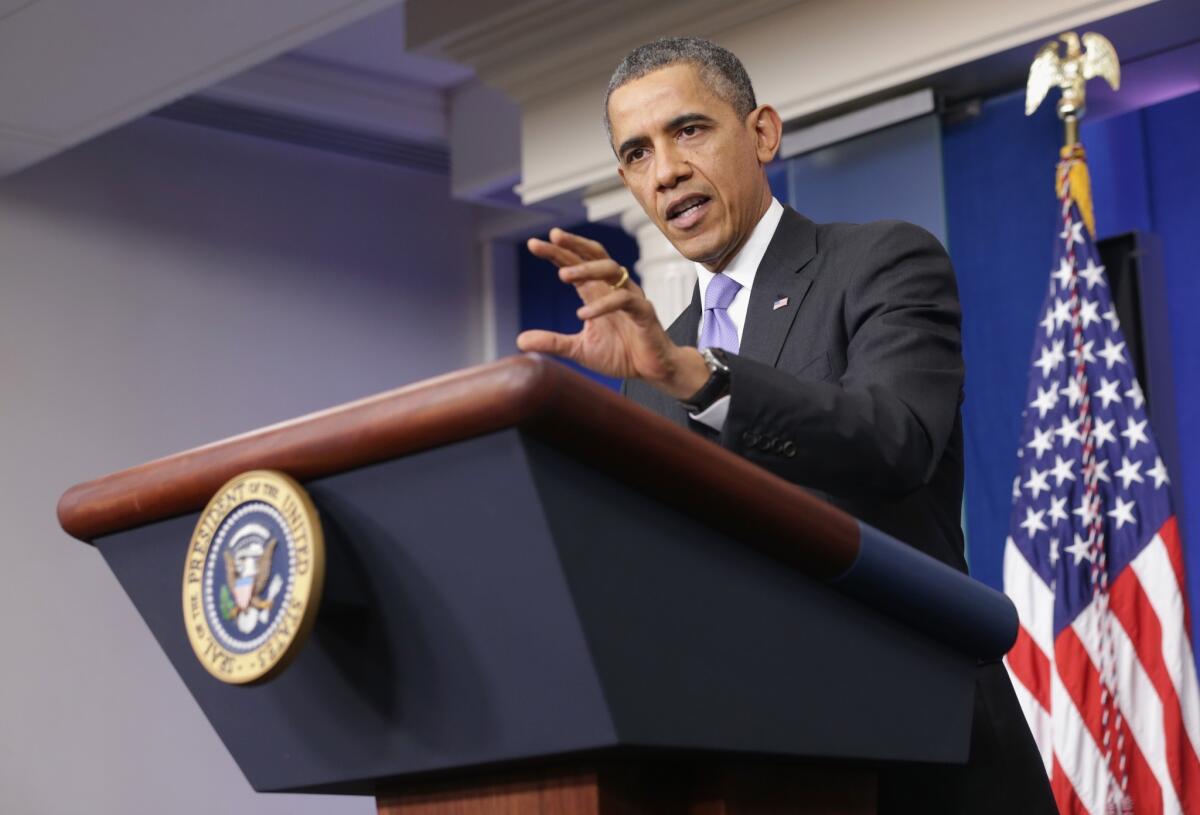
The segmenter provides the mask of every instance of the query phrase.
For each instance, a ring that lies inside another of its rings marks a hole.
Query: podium
[[[178,454],[73,487],[59,501],[59,519],[66,532],[97,547],[254,790],[376,795],[379,812],[406,815],[875,812],[877,774],[914,763],[963,763],[967,757],[978,660],[1001,656],[1016,637],[1016,613],[1005,597],[860,523],[805,491],[540,355],[524,355],[445,376]],[[226,480],[253,469],[277,469],[302,482],[319,511],[327,552],[325,589],[314,629],[294,662],[276,678],[254,686],[227,685],[211,676],[192,653],[181,614],[180,582],[189,540],[203,506]]]

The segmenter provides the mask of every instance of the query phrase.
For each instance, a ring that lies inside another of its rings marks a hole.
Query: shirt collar
[[[741,285],[742,289],[748,293],[751,289],[758,268],[784,213],[784,209],[781,203],[773,197],[769,207],[760,219],[744,246],[722,272]],[[700,302],[704,304],[707,287],[715,275],[700,263],[695,263],[700,290]]]

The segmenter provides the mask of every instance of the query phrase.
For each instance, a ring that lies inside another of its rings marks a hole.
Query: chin
[[[722,246],[710,236],[701,234],[687,237],[679,241],[674,240],[670,241],[679,253],[692,262],[701,263],[710,263],[720,257]]]

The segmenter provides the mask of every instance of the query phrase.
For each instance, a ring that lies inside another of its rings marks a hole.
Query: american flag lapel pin
[[[787,306],[790,299],[786,296],[780,296],[774,301],[773,306],[773,310],[778,310]]]

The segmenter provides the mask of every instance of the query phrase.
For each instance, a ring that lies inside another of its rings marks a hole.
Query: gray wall
[[[847,140],[788,160],[789,199],[793,207],[817,222],[845,221],[859,223],[882,219],[900,219],[921,225],[946,244],[947,236],[942,176],[941,125],[938,115],[927,115]]]
[[[0,182],[0,569],[4,575],[0,608],[0,812],[51,813],[79,809],[110,813],[373,813],[371,799],[257,795],[251,790],[96,552],[59,531],[54,512],[58,495],[72,483],[189,447],[476,362],[481,345],[476,254],[470,209],[449,200],[448,179],[192,126],[148,118]]]

